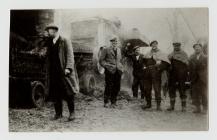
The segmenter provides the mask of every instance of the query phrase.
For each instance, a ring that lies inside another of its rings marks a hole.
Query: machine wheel
[[[42,83],[39,81],[35,81],[31,83],[32,89],[32,97],[31,95],[32,99],[33,105],[38,108],[42,108],[44,106],[46,94],[45,92],[45,88],[43,84],[44,83]]]
[[[95,90],[96,82],[95,83],[95,78],[93,74],[87,74],[83,75],[80,79],[81,92],[83,92],[83,93],[88,95],[92,95]]]

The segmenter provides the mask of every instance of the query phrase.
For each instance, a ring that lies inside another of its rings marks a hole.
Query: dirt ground
[[[123,95],[125,96],[120,96],[118,102],[118,108],[114,109],[110,108],[103,108],[103,100],[102,96],[84,96],[76,97],[76,118],[74,121],[68,122],[67,121],[68,112],[66,103],[64,101],[64,109],[63,118],[59,120],[53,121],[52,118],[55,114],[53,104],[49,102],[46,105],[43,109],[39,110],[35,108],[29,109],[9,109],[9,132],[45,132],[56,131],[60,132],[73,131],[135,131],[164,131],[168,130],[172,131],[181,130],[187,131],[188,130],[208,130],[208,116],[203,114],[196,114],[192,113],[193,107],[191,104],[190,98],[188,101],[187,112],[181,112],[180,101],[177,97],[176,110],[173,112],[169,112],[165,110],[169,105],[169,98],[164,98],[162,102],[162,107],[163,111],[156,111],[155,108],[156,108],[154,100],[152,109],[144,111],[140,108],[144,103],[144,101],[140,99],[136,100],[131,100],[126,94],[130,93],[129,89]]]

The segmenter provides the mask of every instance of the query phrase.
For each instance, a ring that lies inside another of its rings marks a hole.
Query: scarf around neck
[[[171,59],[174,59],[182,62],[188,65],[189,61],[188,59],[188,55],[182,50],[178,51],[173,51],[168,57],[171,62]]]
[[[145,56],[147,58],[151,58],[152,56],[154,60],[155,59],[157,62],[159,60],[164,61],[168,63],[170,63],[170,62],[167,57],[168,56],[159,49],[156,50],[152,50],[148,52]]]

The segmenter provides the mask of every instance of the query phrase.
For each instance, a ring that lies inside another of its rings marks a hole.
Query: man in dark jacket
[[[193,104],[194,104],[196,108],[194,111],[194,113],[200,113],[201,111],[201,105],[203,106],[203,110],[205,114],[207,111],[208,106],[207,91],[207,81],[208,83],[207,76],[207,56],[205,55],[204,54],[202,50],[203,49],[201,44],[195,44],[193,47],[195,51],[194,54],[191,55],[190,60],[190,73],[192,86]]]
[[[105,82],[104,101],[104,107],[108,108],[109,99],[111,102],[111,108],[116,108],[117,104],[116,105],[117,97],[117,96],[120,90],[121,78],[122,73],[123,71],[123,67],[121,63],[122,56],[121,55],[121,51],[119,47],[118,46],[118,38],[115,36],[110,39],[111,43],[111,46],[103,49],[99,60],[101,67],[102,65],[105,69]]]
[[[76,75],[76,70],[74,66],[74,58],[73,49],[70,41],[62,37],[58,34],[58,27],[52,24],[46,27],[47,32],[48,31],[50,39],[49,54],[49,60],[50,64],[49,68],[50,94],[52,96],[54,103],[55,110],[56,114],[55,115],[54,120],[58,119],[62,117],[62,101],[64,98],[67,102],[69,111],[69,115],[68,120],[70,121],[74,119],[74,94],[79,92],[78,79]]]
[[[144,89],[144,54],[143,56],[140,52],[140,47],[138,46],[137,45],[134,49],[135,53],[132,55],[130,57],[133,63],[133,82],[132,86],[133,96],[134,98],[138,98],[138,90],[140,87],[141,93],[141,99],[144,99],[145,92]]]
[[[170,103],[170,107],[166,110],[171,111],[173,111],[174,110],[176,94],[176,89],[178,89],[180,95],[182,107],[182,112],[186,111],[186,97],[187,99],[186,93],[186,89],[185,82],[187,81],[188,71],[188,66],[189,62],[187,54],[181,49],[181,43],[177,42],[175,42],[174,44],[173,42],[174,50],[168,57],[171,62],[171,67],[169,73],[169,89]]]

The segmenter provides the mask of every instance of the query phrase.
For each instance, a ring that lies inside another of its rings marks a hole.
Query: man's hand
[[[65,71],[65,75],[67,76],[71,73],[70,69],[66,68]]]

